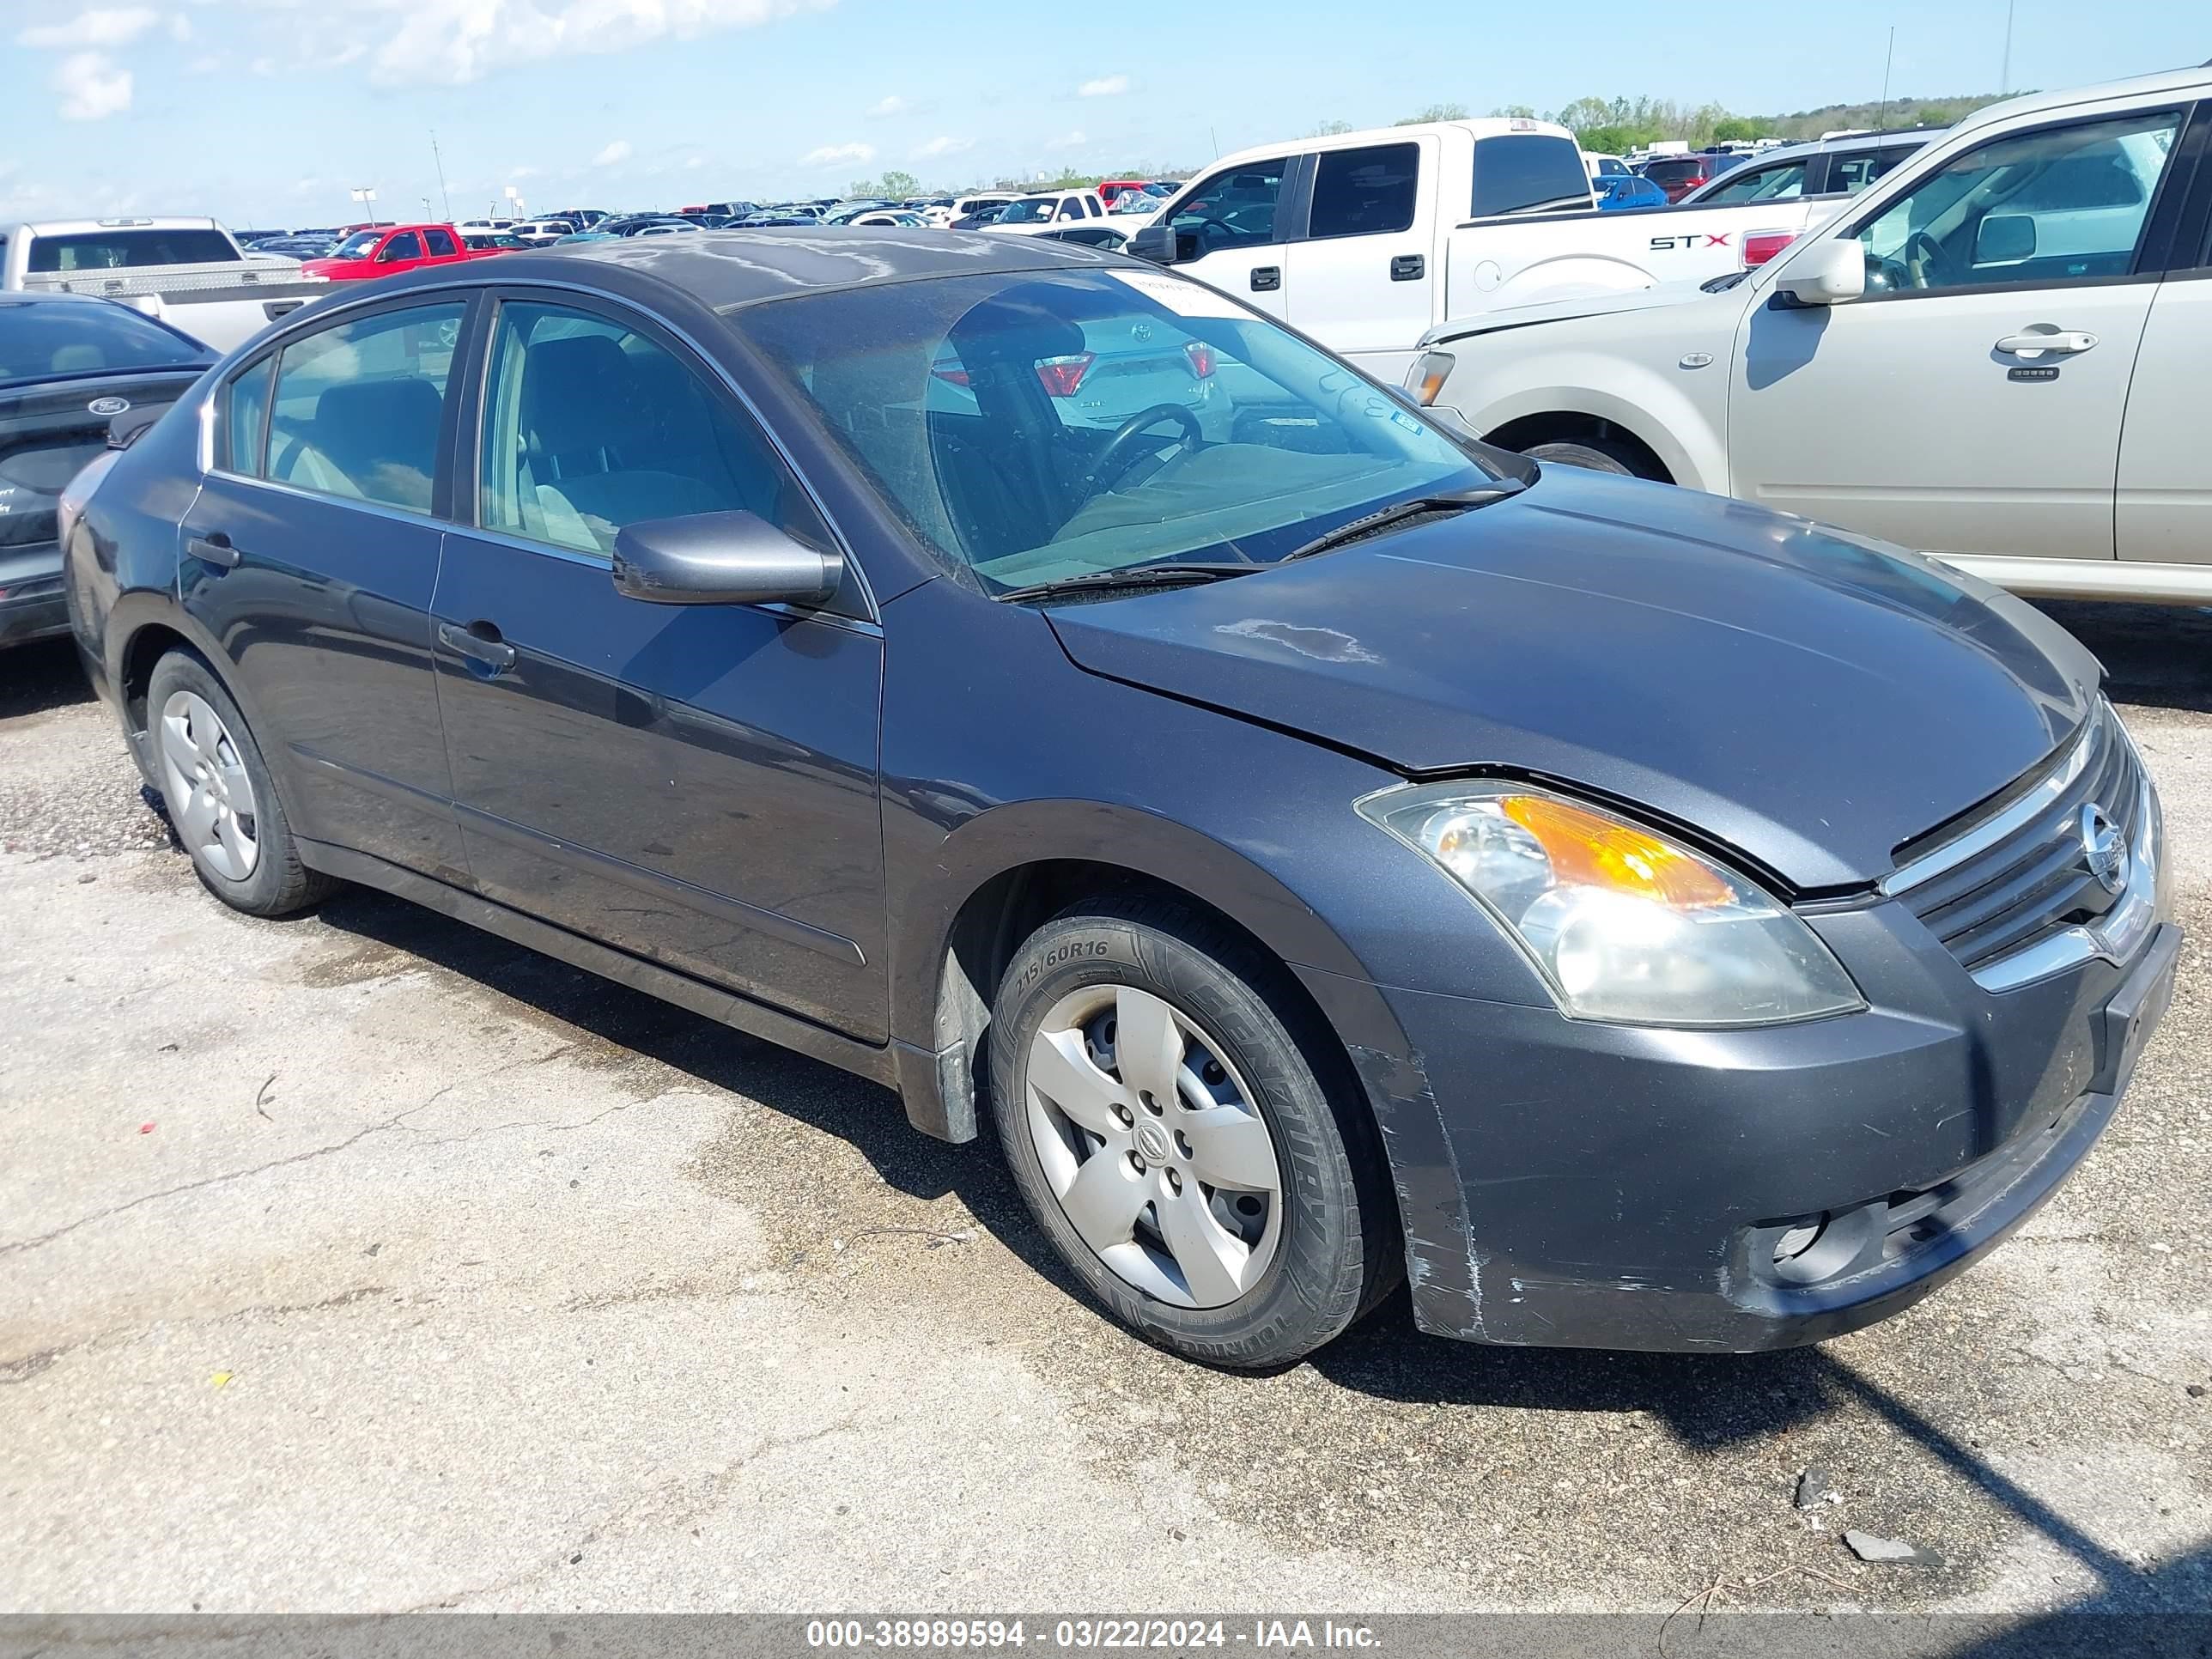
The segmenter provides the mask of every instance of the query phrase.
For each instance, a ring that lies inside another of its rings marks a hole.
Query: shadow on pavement
[[[2108,689],[2115,702],[2196,712],[2212,712],[2212,611],[2199,607],[2080,602],[2045,601],[2039,606],[2095,653],[2110,672]]]
[[[34,642],[0,652],[0,720],[46,712],[54,708],[90,702],[94,695],[79,663],[72,641],[64,638]]]

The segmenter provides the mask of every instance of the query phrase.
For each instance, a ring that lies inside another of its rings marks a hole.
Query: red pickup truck
[[[345,239],[329,256],[302,262],[302,272],[332,281],[366,280],[387,276],[427,266],[434,266],[493,255],[506,249],[469,249],[452,224],[382,225],[361,230]]]

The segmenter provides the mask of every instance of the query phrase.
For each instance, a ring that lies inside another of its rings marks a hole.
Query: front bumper
[[[1416,1316],[1425,1330],[1492,1343],[1743,1352],[1819,1340],[1896,1313],[1964,1269],[2025,1220],[2062,1182],[2110,1120],[2171,994],[2181,933],[2162,921],[2126,964],[2103,963],[1997,996],[1974,987],[1948,954],[1884,903],[1817,923],[1859,976],[1871,1008],[1833,1019],[1744,1031],[1654,1030],[1571,1021],[1553,1012],[1386,988],[1381,992],[1417,1060],[1392,1069],[1364,1063],[1406,1209]],[[1953,1019],[1899,1011],[1953,1007]]]
[[[0,646],[12,645],[69,633],[70,623],[63,586],[61,552],[58,542],[0,549]]]

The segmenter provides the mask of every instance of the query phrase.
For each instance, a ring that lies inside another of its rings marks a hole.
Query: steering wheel
[[[1206,251],[1206,245],[1214,239],[1211,233],[1218,232],[1223,243],[1233,240],[1239,234],[1236,228],[1223,219],[1212,215],[1188,211],[1176,215],[1170,228],[1176,234],[1180,234],[1186,222],[1194,223],[1198,228],[1193,234],[1200,244],[1201,251]]]
[[[1948,255],[1924,228],[1910,233],[1901,251],[1911,287],[1923,290],[1932,286],[1947,286],[1953,276]]]
[[[1123,422],[1099,452],[1081,480],[1085,501],[1108,488],[1142,455],[1136,441],[1148,429],[1170,421],[1182,428],[1181,447],[1193,453],[1206,442],[1200,422],[1188,410],[1179,405],[1162,403],[1146,408]]]

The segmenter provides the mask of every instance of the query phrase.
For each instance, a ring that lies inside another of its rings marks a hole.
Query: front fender
[[[1725,424],[1728,370],[1724,358],[1696,369],[1671,367],[1665,374],[1627,357],[1584,347],[1548,349],[1521,356],[1507,349],[1497,354],[1508,361],[1486,363],[1480,338],[1457,348],[1458,363],[1438,401],[1455,406],[1474,430],[1486,435],[1528,416],[1569,412],[1603,419],[1634,434],[1657,455],[1677,485],[1725,494],[1728,479]]]

